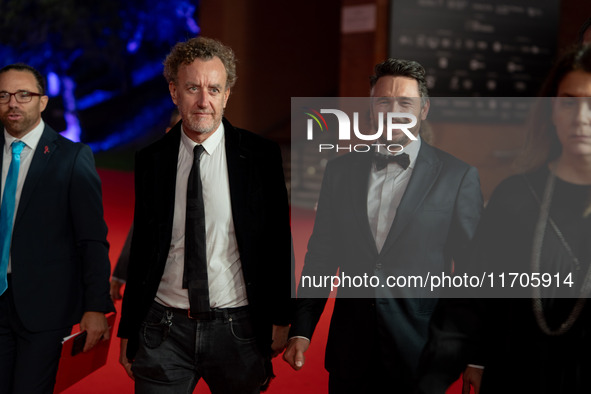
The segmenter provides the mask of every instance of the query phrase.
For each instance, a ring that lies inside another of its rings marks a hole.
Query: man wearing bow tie
[[[88,332],[84,350],[90,349],[102,338],[109,338],[109,328],[104,313],[115,310],[109,295],[110,266],[108,257],[107,228],[104,222],[100,180],[96,171],[91,150],[88,146],[67,140],[44,123],[41,116],[48,102],[44,79],[38,71],[26,64],[13,64],[0,69],[0,151],[2,198],[0,212],[0,393],[52,393],[62,347],[62,339],[69,334],[74,324],[80,323],[80,329]]]
[[[388,59],[375,67],[375,75],[370,78],[373,123],[377,125],[378,113],[405,113],[414,115],[417,123],[405,133],[401,130],[393,130],[390,140],[384,138],[376,143],[374,152],[352,153],[338,157],[327,165],[321,190],[313,233],[310,239],[302,276],[319,277],[344,274],[351,277],[368,275],[384,279],[390,276],[409,275],[416,273],[451,273],[453,261],[457,262],[463,258],[480,216],[482,201],[478,174],[475,168],[428,144],[420,138],[421,122],[427,118],[429,107],[424,68],[418,62],[396,59]],[[416,298],[418,293],[406,293],[401,289],[386,287],[339,289],[333,313],[326,352],[325,366],[329,373],[329,393],[353,393],[378,392],[389,385],[403,393],[412,392],[419,357],[427,338],[428,323],[437,300],[433,298]],[[331,288],[304,288],[300,282],[296,312],[284,358],[296,371],[303,367],[305,354]],[[401,116],[394,123],[408,123],[408,118]],[[393,147],[402,146],[402,153]]]

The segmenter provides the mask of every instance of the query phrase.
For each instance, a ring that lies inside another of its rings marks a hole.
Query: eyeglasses
[[[9,103],[12,95],[14,95],[17,102],[20,103],[28,103],[32,101],[33,97],[43,96],[43,94],[26,91],[19,91],[14,93],[4,92],[0,92],[0,103],[3,104]]]

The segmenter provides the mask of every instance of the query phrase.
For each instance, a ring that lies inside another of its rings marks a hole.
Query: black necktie
[[[398,155],[387,155],[376,153],[374,153],[374,158],[373,158],[375,166],[378,171],[386,167],[390,163],[394,162],[401,166],[405,171],[409,167],[410,161],[409,155],[405,153],[402,153]]]
[[[205,217],[202,190],[202,185],[200,175],[200,157],[204,149],[202,145],[197,145],[194,149],[194,153],[193,164],[188,179],[186,209],[185,238],[185,253],[183,283],[183,288],[188,288],[190,307],[191,313],[196,313],[207,312],[210,310],[206,252],[206,238]]]

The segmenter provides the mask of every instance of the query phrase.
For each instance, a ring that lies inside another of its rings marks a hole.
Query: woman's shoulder
[[[502,181],[495,189],[491,197],[490,202],[494,202],[518,208],[524,204],[531,204],[534,194],[540,196],[542,192],[548,173],[546,166],[530,172],[515,174],[510,176]]]

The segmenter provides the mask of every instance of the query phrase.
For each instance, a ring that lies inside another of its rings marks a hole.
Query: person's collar
[[[417,135],[417,140],[415,141],[411,140],[406,146],[404,146],[403,150],[399,152],[392,152],[388,151],[386,145],[379,142],[376,142],[378,145],[375,151],[377,153],[386,155],[390,154],[391,155],[395,155],[405,153],[409,155],[410,165],[409,163],[409,168],[413,168],[416,161],[421,144],[421,139],[420,135]]]
[[[223,122],[220,122],[220,124],[216,130],[201,144],[207,154],[211,155],[220,144],[224,136],[224,131],[225,133]],[[199,144],[189,138],[185,132],[182,123],[181,125],[181,140],[182,144],[186,149],[192,153],[195,146]]]
[[[15,138],[6,131],[6,128],[4,128],[5,152],[10,152],[12,143],[17,140],[24,142],[26,146],[30,148],[34,151],[36,148],[43,133],[45,126],[45,122],[41,119],[38,125],[29,132],[19,139]]]

